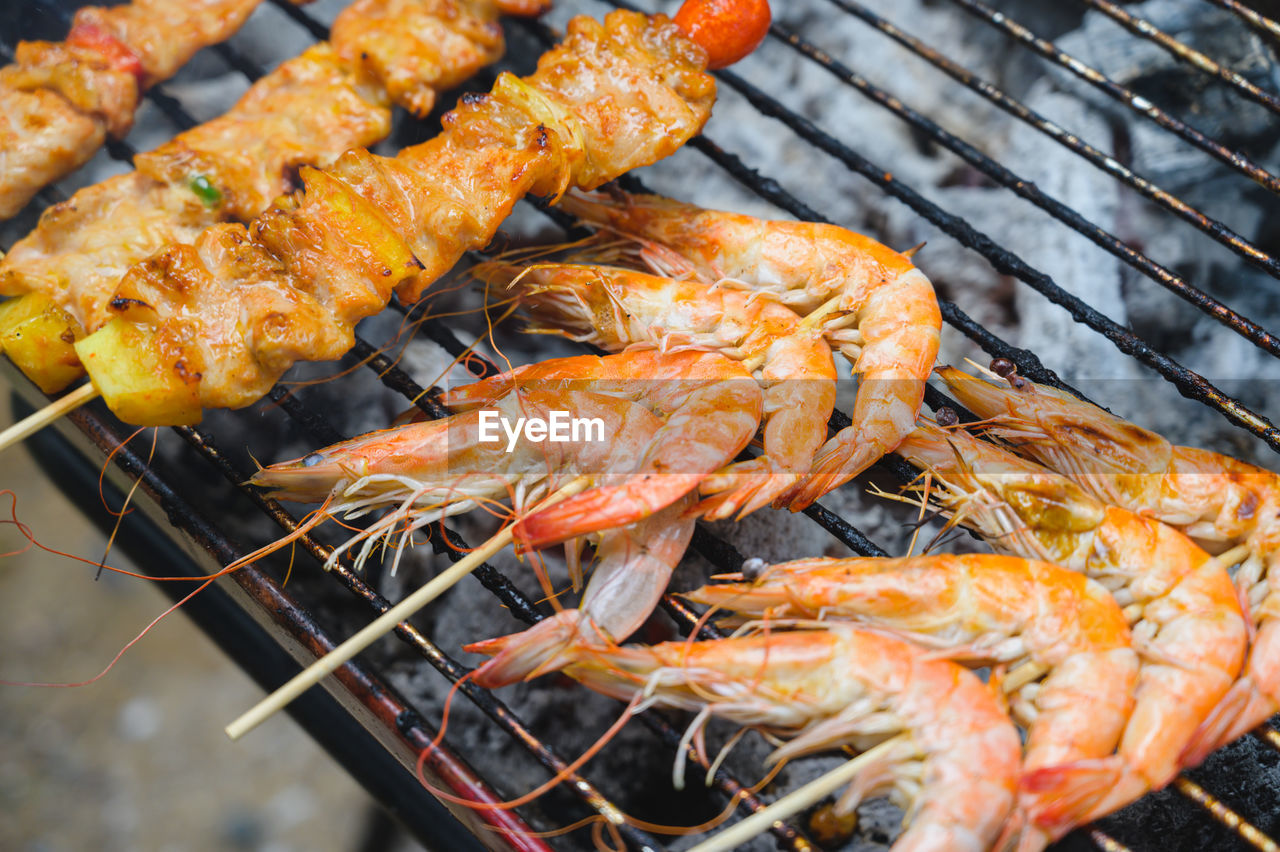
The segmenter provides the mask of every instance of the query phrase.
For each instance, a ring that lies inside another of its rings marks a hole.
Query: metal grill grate
[[[1280,432],[1274,424],[1072,294],[962,218],[938,206],[737,73],[725,71],[719,77],[764,116],[782,122],[798,138],[829,155],[985,259],[996,272],[1016,278],[1164,378],[1185,397],[1198,401],[1280,451]],[[1280,341],[1260,325],[1223,304],[874,85],[800,35],[775,24],[770,36],[825,69],[833,78],[881,106],[994,181],[1028,201],[1264,351],[1280,356]],[[970,89],[1219,242],[1274,277],[1280,277],[1280,263],[1260,247],[1154,184],[852,0],[830,0],[834,9],[860,19]],[[1232,151],[976,0],[952,0],[955,4],[1267,188],[1280,192],[1280,179],[1237,151]],[[460,692],[552,773],[569,763],[538,738],[514,711],[485,691],[462,680],[467,670],[414,628],[402,624],[397,637],[459,687]],[[113,459],[123,475],[144,477],[144,488],[175,524],[221,565],[240,555],[226,534],[181,500],[181,490],[127,451]],[[338,677],[366,709],[381,700],[380,724],[400,739],[399,759],[428,743],[435,732],[375,674],[350,665]],[[820,221],[826,217],[705,135],[688,146],[763,200],[801,218]],[[1244,95],[1275,110],[1278,99],[1111,4],[1096,0],[1081,0],[1169,50],[1182,61],[1223,80]],[[274,607],[285,632],[314,655],[327,640],[324,629],[298,611],[279,612],[290,600],[266,573],[247,568],[235,581],[261,607]],[[941,305],[945,321],[994,357],[1011,358],[1026,377],[1065,388],[1065,384],[1033,354],[1001,339],[945,299]],[[291,532],[299,522],[278,504],[240,485],[250,472],[218,449],[210,429],[182,429],[175,430],[280,528]],[[434,418],[447,415],[434,398],[372,345],[359,338],[353,354],[389,388]],[[1265,834],[1185,775],[1172,788],[1244,843],[1264,850],[1277,848]],[[326,417],[282,386],[270,395],[288,417],[318,445],[343,438]],[[485,565],[476,576],[514,616],[530,624],[547,615],[498,570]],[[853,551],[866,555],[888,555],[871,538],[837,514],[816,504],[805,513]],[[743,559],[732,546],[700,527],[693,547],[719,570],[736,571]],[[582,775],[571,774],[566,785],[582,808],[616,822],[617,807]],[[342,562],[333,576],[374,613],[385,611],[390,603]],[[104,452],[122,436],[92,409],[74,414],[72,422]],[[146,95],[177,132],[196,124],[178,99],[159,86]],[[456,357],[466,349],[447,325],[427,317],[418,331]],[[724,769],[717,770],[714,783],[726,801],[736,796],[752,811],[763,804]],[[234,40],[211,51],[252,82],[262,70],[235,46]],[[327,37],[327,28],[308,12],[281,0],[272,3],[316,39]],[[466,545],[442,524],[428,538],[436,553],[458,558]],[[1232,0],[1212,0],[1268,34],[1280,34],[1277,24]],[[795,826],[778,824],[772,829],[780,846],[797,850],[815,848]],[[680,748],[680,732],[651,712],[642,718],[668,747]],[[663,606],[684,631],[694,627],[697,615],[669,596]],[[656,838],[622,825],[625,842],[637,849],[662,848]],[[1096,828],[1086,832],[1098,848],[1118,851],[1127,847]],[[330,551],[310,535],[298,540],[310,555],[322,561]],[[516,24],[548,46],[553,34],[538,22]],[[915,472],[900,460],[888,459],[879,466],[902,479]],[[135,152],[127,142],[109,144],[109,156],[127,162]],[[36,199],[40,208],[67,195],[52,187]],[[1277,733],[1264,728],[1256,736],[1279,750]],[[954,403],[933,389],[927,400],[932,407]],[[567,226],[563,216],[539,206],[554,222]],[[836,413],[833,429],[849,424],[845,415]],[[541,841],[510,839],[538,849]],[[700,760],[692,748],[684,747],[691,762]],[[65,11],[51,5],[46,8],[67,19]],[[420,319],[413,310],[400,309],[410,319]],[[9,44],[24,33],[7,33]]]

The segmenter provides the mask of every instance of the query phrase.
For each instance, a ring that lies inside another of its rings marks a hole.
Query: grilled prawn
[[[902,558],[805,559],[765,567],[752,581],[707,585],[683,596],[742,617],[767,619],[848,619],[883,630],[967,665],[1013,668],[1013,675],[1004,683],[1015,719],[1028,729],[1023,766],[1025,772],[1113,754],[1129,718],[1140,665],[1124,614],[1104,586],[1082,575],[1047,563],[987,554],[939,555]],[[1024,789],[1019,796],[1019,810],[1027,819],[1018,849],[1022,852],[1043,848],[1051,839],[1034,826],[1043,805],[1038,795]]]
[[[1231,581],[1224,567],[1178,531],[1155,520],[1094,500],[1072,481],[963,432],[948,432],[926,423],[900,444],[899,453],[926,470],[940,487],[934,498],[943,510],[982,535],[995,549],[1080,570],[1107,587],[1133,620],[1134,645],[1143,659],[1134,709],[1115,757],[1032,771],[1022,785],[1055,806],[1040,813],[1039,825],[1055,838],[1077,821],[1097,818],[1169,783],[1182,765],[1182,752],[1237,677],[1246,647],[1246,628]]]
[[[1175,446],[1162,437],[1060,391],[1011,375],[1009,381],[998,386],[948,367],[939,373],[964,405],[991,421],[984,427],[1014,443],[1017,450],[1072,478],[1097,499],[1136,511],[1180,529],[1210,550],[1243,545],[1249,554],[1234,576],[1241,598],[1248,602],[1254,634],[1244,673],[1206,721],[1185,759],[1197,764],[1212,751],[1244,734],[1280,710],[1280,595],[1271,577],[1280,575],[1280,476],[1222,455],[1190,447]]]
[[[508,500],[517,515],[573,477],[587,474],[598,483],[628,481],[663,422],[643,406],[620,398],[573,390],[530,390],[508,395],[486,409],[492,417],[515,423],[520,418],[546,418],[558,411],[600,421],[604,437],[584,432],[565,441],[534,442],[523,433],[518,440],[488,440],[480,410],[371,433],[259,471],[250,481],[286,501],[324,502],[321,517],[357,517],[386,508],[390,511],[335,549],[331,561],[361,544],[355,563],[361,565],[379,542],[396,542],[396,559],[415,531],[440,519]],[[595,570],[577,610],[565,610],[528,633],[509,657],[509,666],[524,673],[554,668],[557,649],[575,635],[596,642],[623,639],[639,627],[655,607],[692,534],[693,520],[681,517],[689,502],[680,501],[636,524],[619,524],[599,535]],[[575,582],[579,582],[576,542],[568,549]]]
[[[598,692],[625,700],[643,695],[642,705],[674,708],[698,713],[694,725],[703,725],[712,714],[742,725],[763,728],[790,739],[769,757],[771,763],[848,744],[864,749],[900,733],[904,735],[880,761],[852,783],[836,804],[842,812],[850,812],[864,795],[886,790],[906,811],[906,828],[893,847],[896,852],[986,852],[1000,831],[1013,805],[1019,762],[1018,734],[990,691],[971,672],[902,641],[833,622],[824,629],[769,633],[744,638],[620,647],[574,643],[561,653],[574,661],[564,671]],[[469,650],[490,654],[502,651],[510,636],[470,645]],[[486,684],[492,662],[477,671],[476,681]]]
[[[820,325],[831,344],[852,361],[860,384],[850,425],[820,447],[810,473],[779,501],[797,511],[858,474],[895,447],[913,428],[939,345],[941,317],[931,283],[905,256],[861,235],[833,225],[763,220],[743,215],[713,211],[655,196],[568,194],[559,205],[587,222],[639,241],[642,257],[657,272],[675,277],[692,274],[709,283],[742,286],[777,300]]]
[[[593,489],[541,510],[519,521],[515,535],[535,549],[581,535],[640,520],[693,492],[708,475],[720,469],[747,445],[760,423],[763,395],[758,385],[743,365],[713,352],[684,351],[664,354],[654,350],[634,350],[604,357],[580,356],[533,364],[446,392],[442,399],[448,406],[464,409],[485,405],[519,387],[551,389],[578,387],[641,402],[663,415],[665,422],[652,439],[637,470],[637,476],[625,483]]]
[[[810,469],[815,454],[827,438],[827,424],[835,402],[836,373],[831,351],[819,327],[805,323],[787,307],[740,290],[713,286],[696,279],[675,280],[613,266],[541,263],[524,268],[488,263],[473,270],[481,279],[514,286],[524,310],[534,319],[533,331],[559,333],[614,351],[639,345],[657,346],[661,351],[713,350],[745,363],[764,389],[763,456],[735,464],[701,484],[703,491],[719,492],[713,500],[704,501],[699,509],[711,520],[744,515],[770,503],[794,486]]]

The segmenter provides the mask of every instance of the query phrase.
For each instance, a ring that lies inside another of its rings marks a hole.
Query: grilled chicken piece
[[[297,169],[304,164],[327,165],[348,148],[372,145],[390,132],[390,104],[384,91],[359,74],[330,45],[321,43],[282,65],[254,85],[227,114],[186,131],[155,150],[137,156],[133,164],[141,172],[161,182],[183,185],[203,179],[208,202],[226,218],[249,220],[261,212],[279,195],[294,188]],[[363,0],[358,7],[381,8],[401,0]]]
[[[129,131],[142,90],[171,76],[199,49],[226,39],[239,28],[261,0],[135,0],[130,4],[108,8],[88,7],[77,11],[65,42],[22,42],[17,46],[14,63],[0,70],[0,139],[4,154],[0,158],[0,218],[8,218],[20,210],[41,187],[71,172],[91,158],[108,134],[119,139]]]
[[[191,243],[206,228],[235,216],[247,219],[266,208],[272,198],[292,188],[298,165],[330,162],[346,149],[375,143],[390,130],[390,108],[385,95],[342,66],[331,47],[319,44],[257,82],[226,115],[187,131],[156,150],[137,157],[138,172],[118,176],[78,191],[73,197],[46,210],[35,230],[15,245],[0,263],[0,294],[15,295],[35,291],[50,296],[92,332],[112,317],[105,308],[122,276],[134,264],[172,243]]]

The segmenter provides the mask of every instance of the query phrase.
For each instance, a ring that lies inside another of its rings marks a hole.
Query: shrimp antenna
[[[112,550],[116,538],[134,495],[142,480],[141,473],[134,481],[125,496],[124,501],[119,511],[115,513],[116,520],[108,539],[95,576],[95,580],[99,579]],[[158,430],[152,429],[152,438],[153,438],[147,460],[148,468],[154,458],[157,444]],[[105,473],[105,466],[99,480],[99,489],[101,494],[102,484],[102,477]]]
[[[693,847],[689,852],[726,852],[739,848],[768,829],[774,822],[783,820],[812,806],[850,782],[869,766],[880,760],[895,748],[907,742],[906,734],[900,734],[873,747],[851,760],[738,822],[724,831]]]
[[[514,524],[509,524],[482,545],[450,567],[333,650],[314,662],[284,685],[226,727],[226,733],[233,740],[239,739],[325,677],[347,662],[403,621],[424,607],[511,542],[514,535]],[[591,483],[591,478],[583,476],[575,479],[545,499],[537,508],[543,508],[585,490]]]

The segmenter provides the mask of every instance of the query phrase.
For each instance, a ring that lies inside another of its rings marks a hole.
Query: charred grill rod
[[[774,35],[851,87],[882,106],[998,183],[1058,219],[1108,252],[1270,354],[1280,357],[1280,339],[1268,331],[1187,282],[1175,273],[1127,245],[1114,235],[1091,222],[1071,208],[1042,192],[1033,182],[1027,181],[901,102],[799,36],[774,24]]]
[[[1111,156],[1094,147],[948,58],[943,53],[908,34],[853,0],[828,0],[835,6],[867,23],[963,85],[1083,158],[1092,165],[1115,178],[1163,208],[1173,213],[1270,275],[1280,278],[1280,262],[1220,221],[1212,218],[1134,172]]]
[[[1241,95],[1262,105],[1280,115],[1280,97],[1258,87],[1238,73],[1223,66],[1205,54],[1179,41],[1144,19],[1130,14],[1120,7],[1106,0],[1079,0],[1115,21],[1133,34],[1153,42],[1177,58],[1220,80],[1231,87]]]
[[[1037,36],[1025,27],[977,0],[950,0],[977,18],[1006,33],[1018,42],[1074,74],[1120,102],[1196,147],[1239,171],[1274,192],[1280,192],[1280,179],[1240,152],[1232,150],[1169,114],[1138,94],[1119,84],[1072,56],[1061,51],[1052,43]]]

